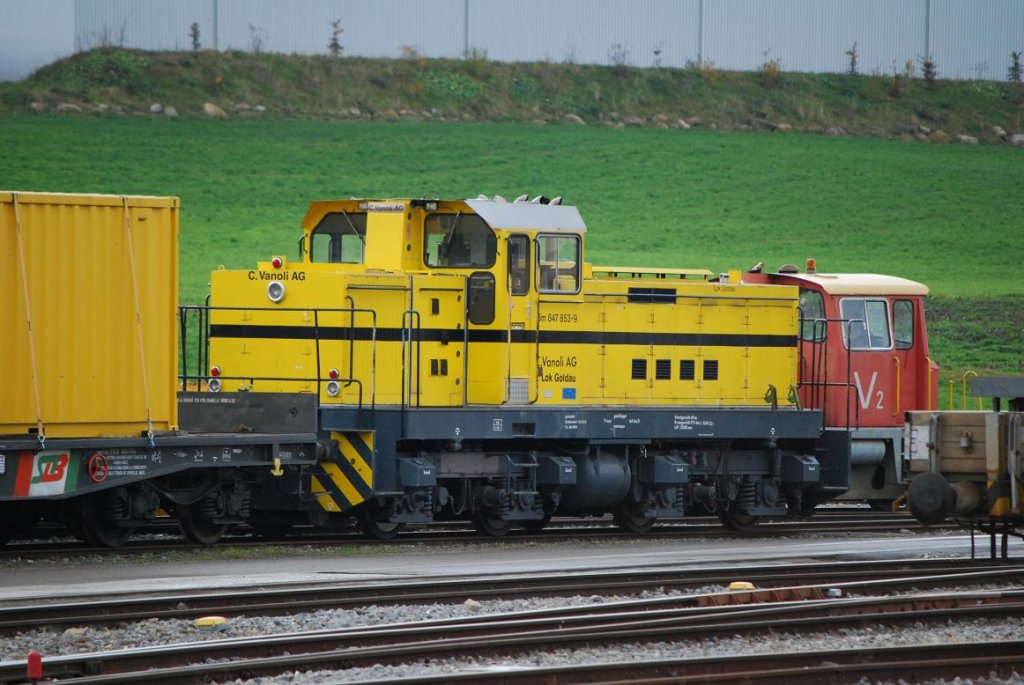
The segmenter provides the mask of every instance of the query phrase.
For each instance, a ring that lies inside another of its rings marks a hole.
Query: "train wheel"
[[[180,527],[184,536],[191,542],[202,545],[210,545],[216,543],[224,535],[228,528],[228,524],[215,523],[201,514],[200,508],[201,500],[198,504],[179,506],[176,511]]]
[[[720,508],[718,513],[721,523],[727,528],[734,531],[744,533],[753,532],[758,523],[758,518],[744,512],[740,512],[735,509],[733,503],[728,506]]]
[[[132,532],[133,528],[129,526],[121,526],[110,520],[104,514],[104,505],[106,498],[102,495],[83,498],[79,505],[78,514],[78,522],[71,527],[91,546],[109,548],[118,548]]]
[[[395,538],[404,527],[403,523],[391,523],[375,521],[371,519],[367,514],[361,517],[360,523],[364,536],[372,539],[383,540],[390,540]]]
[[[657,519],[632,512],[627,507],[620,507],[613,512],[613,520],[617,527],[630,533],[641,534],[649,532]]]
[[[486,512],[480,512],[474,518],[474,524],[476,528],[480,533],[493,537],[504,537],[511,530],[512,522],[495,517]]]

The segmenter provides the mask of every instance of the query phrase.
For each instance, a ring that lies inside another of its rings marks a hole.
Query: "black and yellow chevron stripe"
[[[374,432],[332,432],[331,437],[337,444],[341,455],[338,461],[321,461],[311,480],[311,488],[323,509],[329,512],[341,512],[352,508],[363,502],[371,496],[373,491],[373,455]]]

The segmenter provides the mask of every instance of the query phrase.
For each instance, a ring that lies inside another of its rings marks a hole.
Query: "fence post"
[[[704,51],[705,29],[704,0],[699,0],[698,11],[698,66],[703,66],[705,59]]]
[[[926,11],[925,22],[925,30],[924,34],[925,42],[925,49],[923,58],[926,60],[931,60],[930,36],[931,20],[932,13],[931,12],[931,0],[926,0],[925,7]]]
[[[468,58],[469,54],[469,0],[464,0],[463,17],[463,25],[464,29],[463,34],[463,59]]]

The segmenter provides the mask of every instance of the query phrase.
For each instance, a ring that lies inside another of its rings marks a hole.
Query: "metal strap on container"
[[[142,381],[149,441],[152,446],[154,435],[148,383],[148,369],[145,358],[144,339],[141,317],[139,291],[134,256],[134,248],[131,221],[128,200],[128,196],[121,196],[124,213],[124,224],[128,254],[134,303],[139,355],[141,367]]]
[[[1020,508],[1019,485],[1021,453],[1022,414],[1014,412],[1010,414],[1008,429],[1008,441],[1007,462],[1010,485],[1011,508],[1014,513],[1018,513]]]
[[[18,193],[12,193],[15,218],[19,265],[23,292],[30,361],[30,369],[36,413],[37,437],[41,447],[45,447],[45,434],[42,416],[42,404],[38,377],[31,309],[27,275],[27,268],[24,251],[22,226],[18,198]]]

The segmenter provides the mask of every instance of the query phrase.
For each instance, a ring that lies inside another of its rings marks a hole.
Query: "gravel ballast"
[[[1011,618],[997,623],[977,620],[919,623],[894,629],[886,626],[847,628],[820,635],[762,633],[755,636],[710,637],[706,639],[604,646],[597,648],[565,649],[531,652],[512,657],[442,659],[397,666],[374,665],[370,667],[311,673],[291,673],[236,682],[251,685],[309,685],[402,677],[413,678],[456,673],[467,670],[515,669],[563,665],[771,653],[794,651],[869,648],[916,644],[946,644],[964,642],[1003,640],[1024,634],[1024,618]],[[0,661],[23,659],[31,649],[39,650],[45,657],[216,639],[400,623],[411,623],[479,614],[516,613],[545,608],[599,604],[624,598],[594,596],[586,597],[469,601],[463,604],[442,605],[371,606],[353,610],[323,610],[290,616],[268,617],[237,617],[229,620],[222,631],[200,630],[191,621],[154,619],[115,627],[75,627],[60,631],[35,630],[6,639],[0,649]],[[1024,678],[971,680],[975,683],[1024,685]],[[722,591],[718,586],[703,588],[698,593]],[[635,597],[665,596],[661,593],[646,593]]]

